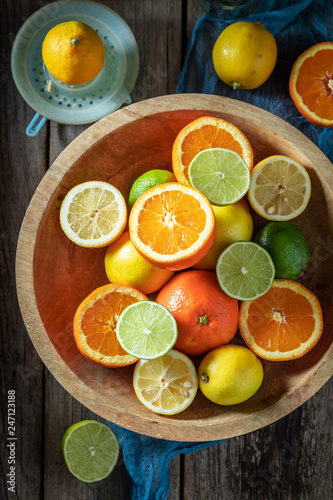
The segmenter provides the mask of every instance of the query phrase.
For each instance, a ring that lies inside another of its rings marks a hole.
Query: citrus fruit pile
[[[172,171],[153,169],[133,180],[128,203],[116,187],[101,181],[90,181],[73,187],[64,198],[60,212],[60,224],[66,235],[76,244],[90,248],[106,247],[104,264],[109,283],[91,292],[78,307],[73,324],[74,338],[81,353],[91,361],[112,369],[134,364],[133,389],[140,402],[153,412],[171,416],[184,410],[194,401],[198,388],[213,403],[226,406],[243,403],[258,391],[264,378],[264,369],[261,359],[272,361],[292,360],[305,354],[316,344],[322,333],[323,322],[320,304],[312,292],[296,281],[306,270],[310,257],[310,249],[305,236],[294,219],[306,209],[311,193],[311,181],[307,170],[292,158],[280,155],[268,157],[254,166],[252,146],[242,131],[235,125],[217,117],[204,116],[186,125],[175,138],[172,150]],[[253,235],[253,212],[262,223]],[[237,342],[232,343],[239,331]]]

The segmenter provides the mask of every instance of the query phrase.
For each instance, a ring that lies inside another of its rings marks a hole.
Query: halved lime
[[[116,332],[118,340],[122,348],[128,353],[137,358],[144,359],[154,359],[163,356],[172,348],[176,341],[178,333],[176,320],[164,305],[151,301],[141,301],[130,305],[124,309],[119,318],[116,327]]]
[[[228,295],[239,300],[253,300],[265,294],[271,287],[274,279],[275,269],[272,259],[267,251],[255,243],[249,241],[245,242],[237,242],[230,245],[222,252],[217,262],[216,270],[218,281],[223,291]]]
[[[203,150],[196,155],[190,163],[188,173],[190,184],[204,194],[211,203],[218,206],[229,205],[234,203],[243,198],[250,186],[250,171],[247,165],[240,155],[234,151],[222,148],[212,148]]]
[[[117,438],[113,432],[107,425],[97,421],[91,420],[85,420],[72,425],[64,434],[61,445],[62,452],[65,463],[70,473],[78,479],[84,482],[89,483],[96,482],[106,478],[113,470],[118,460],[119,454],[119,446]]]

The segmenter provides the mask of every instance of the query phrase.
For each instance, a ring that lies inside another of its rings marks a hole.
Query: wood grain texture
[[[204,441],[236,436],[256,430],[277,420],[292,411],[314,394],[332,374],[333,345],[329,333],[333,323],[332,308],[332,255],[327,254],[324,267],[319,260],[314,262],[302,279],[303,283],[315,292],[322,304],[325,320],[324,333],[320,342],[312,349],[311,354],[288,363],[264,362],[264,384],[251,400],[233,408],[216,407],[199,393],[192,405],[184,412],[173,418],[152,414],[139,403],[132,390],[132,367],[110,371],[90,363],[79,354],[72,336],[72,319],[79,304],[92,290],[106,283],[104,264],[104,249],[89,252],[71,243],[64,235],[59,225],[58,214],[62,199],[71,187],[81,182],[98,178],[112,183],[127,197],[131,186],[136,177],[156,164],[165,168],[170,168],[171,147],[177,134],[185,124],[204,114],[213,114],[233,122],[247,135],[253,147],[255,164],[267,155],[280,154],[291,156],[307,168],[312,182],[312,196],[306,211],[298,217],[298,223],[305,233],[315,258],[318,240],[325,231],[331,238],[333,224],[332,165],[305,136],[279,118],[252,105],[221,97],[185,94],[151,99],[134,104],[109,116],[89,128],[58,156],[36,191],[23,224],[17,254],[17,274],[18,292],[23,314],[30,335],[37,350],[49,369],[65,388],[86,406],[101,416],[138,432],[168,439],[191,441]],[[255,219],[258,228],[264,221]],[[51,291],[48,283],[54,283]],[[27,246],[31,250],[22,252]]]
[[[46,130],[44,130],[35,142],[27,142],[25,134],[25,127],[20,125],[30,123],[33,113],[18,94],[11,76],[10,67],[10,54],[13,40],[22,22],[23,17],[30,15],[31,6],[27,1],[22,7],[10,2],[5,2],[5,8],[1,18],[1,45],[2,49],[1,66],[0,134],[1,150],[0,217],[1,223],[1,298],[0,302],[1,324],[0,343],[1,361],[0,365],[1,401],[0,433],[1,437],[1,461],[0,498],[10,498],[7,488],[8,458],[7,397],[9,389],[15,391],[16,405],[15,426],[17,438],[16,453],[16,490],[24,498],[28,498],[30,493],[40,498],[41,494],[43,443],[43,400],[44,366],[26,334],[26,330],[20,314],[15,289],[15,251],[21,223],[32,194],[46,171]]]
[[[277,500],[281,497],[292,500],[331,499],[333,479],[331,463],[327,458],[333,456],[332,428],[329,422],[332,409],[332,395],[333,384],[331,379],[314,397],[297,410],[273,424],[253,433],[235,438],[186,456],[185,460],[184,481],[185,500],[200,500],[205,497],[214,500],[242,499],[247,500]]]

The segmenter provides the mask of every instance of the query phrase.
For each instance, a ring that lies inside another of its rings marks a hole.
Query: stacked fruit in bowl
[[[252,148],[248,139],[235,125],[220,118],[203,116],[187,124],[176,137],[172,151],[172,171],[151,169],[134,181],[127,204],[120,190],[107,182],[91,181],[76,186],[69,191],[62,203],[59,222],[67,236],[76,244],[90,248],[105,246],[105,270],[110,283],[96,289],[79,305],[74,318],[73,328],[76,344],[81,353],[93,362],[114,369],[134,363],[133,388],[139,400],[149,409],[157,413],[172,415],[185,410],[195,398],[198,387],[207,398],[219,405],[235,405],[248,399],[258,391],[265,375],[260,358],[276,362],[298,358],[310,350],[320,338],[323,326],[321,307],[314,294],[296,281],[306,269],[309,261],[309,246],[297,223],[297,217],[305,210],[311,194],[311,182],[306,169],[292,158],[280,155],[266,158],[254,166]],[[266,223],[253,235],[252,213],[259,214]]]

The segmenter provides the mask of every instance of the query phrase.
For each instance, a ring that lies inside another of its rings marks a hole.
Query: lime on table
[[[294,224],[288,221],[274,221],[261,228],[255,236],[254,241],[267,250],[273,260],[275,268],[275,277],[279,278],[295,280],[303,274],[309,262],[310,256],[310,251],[308,243],[301,229]]]
[[[96,482],[106,478],[113,470],[118,460],[119,452],[119,446],[117,438],[113,432],[107,425],[97,421],[91,420],[85,420],[72,425],[64,434],[61,445],[63,457],[66,465],[70,473],[78,479],[84,482],[89,483]]]
[[[118,320],[116,328],[116,332],[119,343],[126,352],[139,359],[154,359],[163,356],[172,348],[176,341],[178,333],[176,320],[166,307],[158,303],[151,301],[141,301],[130,305],[122,312]]]
[[[131,188],[129,196],[129,204],[130,208],[132,207],[138,197],[146,191],[151,188],[157,185],[170,182],[177,182],[173,172],[167,170],[161,169],[152,169],[143,174],[135,180]]]
[[[217,263],[216,270],[218,281],[223,291],[228,295],[239,300],[253,300],[265,294],[271,287],[274,279],[275,269],[272,259],[267,251],[251,240],[246,242],[236,242],[227,247],[221,254]]]
[[[189,168],[188,173],[190,184],[197,189],[202,192],[213,205],[222,206],[234,203],[243,198],[250,186],[250,171],[247,165],[241,156],[234,151],[222,148],[213,148],[203,150],[196,155],[191,162]]]

